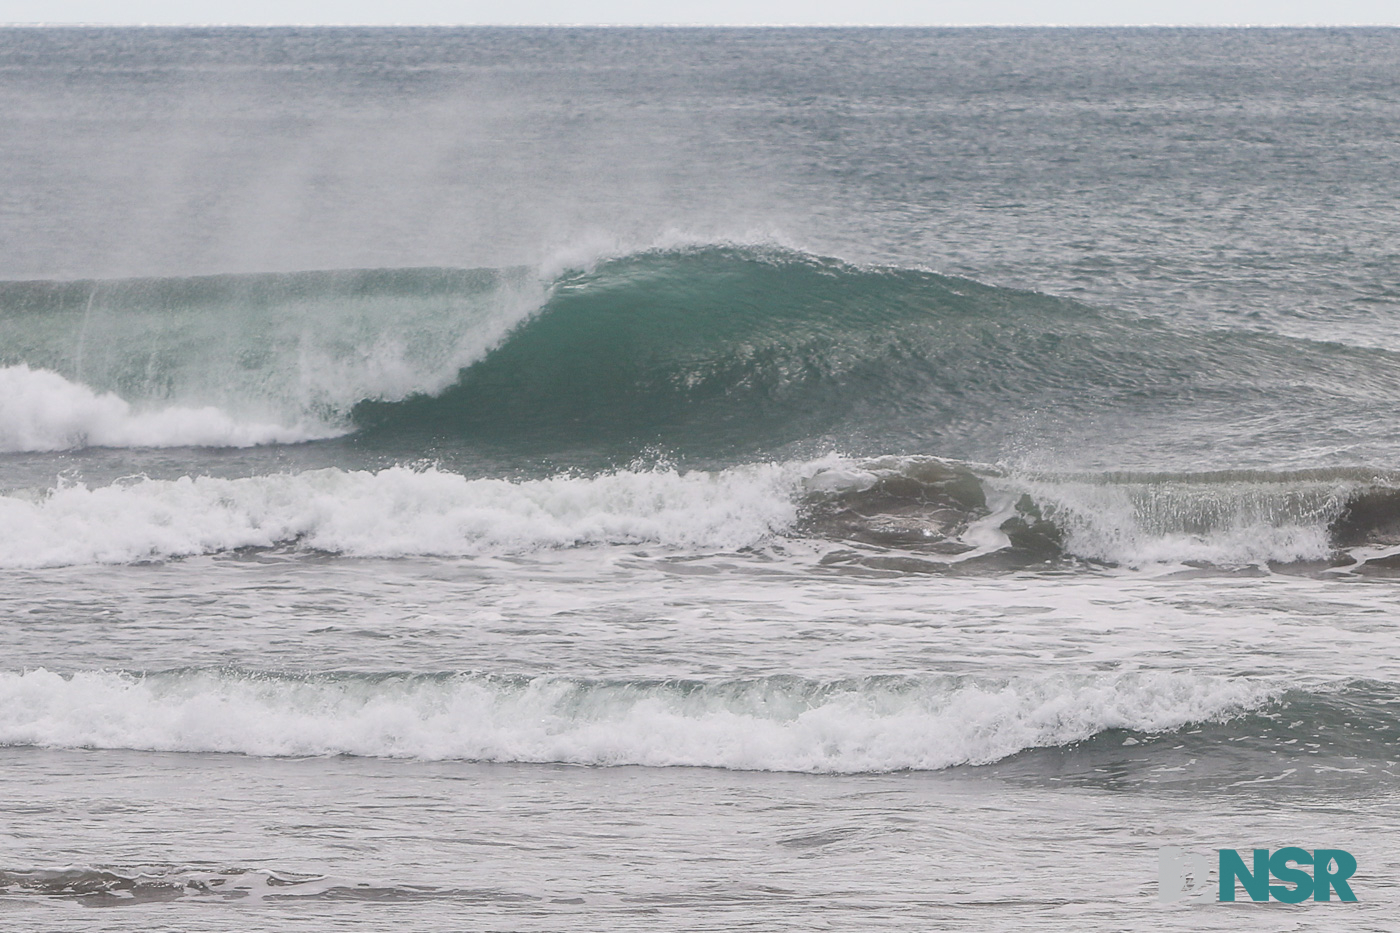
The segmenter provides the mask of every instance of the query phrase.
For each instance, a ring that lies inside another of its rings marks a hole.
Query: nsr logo
[[[1352,902],[1357,900],[1348,882],[1357,869],[1356,858],[1342,849],[1319,849],[1311,851],[1296,847],[1279,848],[1272,853],[1267,849],[1253,849],[1251,866],[1235,849],[1220,849],[1216,859],[1197,854],[1185,854],[1179,847],[1159,848],[1159,899],[1166,903],[1204,893],[1210,886],[1209,874],[1218,873],[1218,901],[1235,902],[1237,887],[1242,887],[1251,901],[1264,902],[1271,898],[1286,903],[1300,903],[1307,900],[1332,901],[1334,892],[1339,901]],[[1283,883],[1270,884],[1271,878]]]

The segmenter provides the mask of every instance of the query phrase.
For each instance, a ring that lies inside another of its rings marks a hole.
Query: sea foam
[[[1267,702],[1275,692],[1255,681],[1172,672],[1138,672],[1048,676],[993,682],[947,677],[882,677],[820,682],[785,676],[729,681],[609,681],[556,677],[515,678],[470,674],[412,675],[329,674],[294,676],[224,670],[192,670],[147,674],[33,671],[0,673],[0,744],[190,752],[225,752],[264,756],[337,755],[601,765],[693,766],[805,772],[872,772],[991,763],[1028,748],[1065,745],[1113,728],[1158,733],[1199,721],[1219,720]]]
[[[1278,474],[1266,479],[1219,480],[1210,474],[1114,480],[1111,474],[1096,480],[1017,477],[1000,484],[1013,495],[1028,494],[1047,517],[1063,531],[1065,550],[1077,556],[1131,566],[1195,561],[1223,565],[1325,560],[1336,550],[1329,528],[1365,484],[1340,476],[1316,478]]]
[[[0,453],[54,451],[88,447],[245,447],[267,444],[292,443],[331,436],[338,432],[326,426],[293,426],[237,420],[216,407],[168,406],[139,411],[114,393],[100,393],[51,371],[20,365],[0,368]]]
[[[88,446],[127,447],[230,446],[296,442],[341,434],[353,429],[351,411],[361,400],[392,401],[441,391],[543,305],[551,287],[530,269],[499,270],[366,270],[76,282],[0,283],[0,385],[0,452],[60,450]]]
[[[510,555],[579,545],[652,543],[670,546],[726,550],[752,545],[789,526],[797,518],[796,492],[814,464],[750,464],[717,472],[660,469],[612,472],[592,477],[558,476],[541,480],[471,479],[443,470],[396,467],[374,472],[333,469],[232,479],[206,477],[159,480],[139,478],[95,488],[69,483],[38,495],[0,495],[0,567],[29,568],[181,557],[243,548],[289,545],[358,557]]]

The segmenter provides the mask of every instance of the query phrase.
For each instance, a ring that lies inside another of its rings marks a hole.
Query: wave
[[[853,550],[828,555],[826,563],[850,563],[876,569],[934,572],[981,568],[1016,568],[1075,558],[1111,565],[1206,564],[1220,566],[1315,563],[1383,571],[1400,545],[1400,475],[1356,469],[1266,472],[1052,474],[955,463],[929,457],[890,457],[824,466],[807,481],[806,529],[827,538],[851,543]]]
[[[352,431],[350,409],[361,399],[394,399],[444,389],[541,304],[547,286],[526,269],[474,270],[414,269],[98,281],[0,283],[0,378],[25,392],[0,396],[0,451],[68,449],[85,446],[242,446],[305,441]]]
[[[1019,477],[1018,488],[1035,502],[1036,511],[1057,529],[1067,553],[1113,563],[1138,565],[1168,562],[1193,562],[1218,565],[1328,561],[1342,548],[1370,542],[1400,544],[1384,515],[1400,503],[1400,490],[1394,487],[1394,477],[1365,476],[1349,470],[1311,473],[1110,474],[1091,477]]]
[[[978,438],[1001,438],[1028,419],[1099,424],[1106,412],[1137,425],[1184,418],[1208,434],[1214,411],[1225,424],[1247,414],[1256,432],[1278,432],[1283,411],[1296,429],[1320,437],[1355,420],[1400,379],[1400,356],[1377,350],[1320,344],[1251,331],[1187,331],[1053,297],[910,269],[864,267],[778,248],[711,245],[633,253],[557,274],[526,269],[369,271],[67,283],[0,283],[0,364],[56,374],[102,399],[112,393],[138,413],[213,408],[237,425],[283,425],[290,434],[224,432],[233,441],[357,432],[393,443],[541,440],[550,445],[617,442],[679,450],[775,450],[785,444],[825,438],[857,450],[934,450],[955,455]],[[78,443],[176,443],[186,429],[125,431],[86,421],[75,431],[62,404],[34,416],[54,419],[20,434],[4,427],[18,418],[0,410],[0,447]],[[188,443],[220,443],[220,432],[189,428]]]
[[[295,443],[332,436],[337,433],[323,425],[295,426],[238,421],[213,406],[194,408],[174,406],[144,412],[134,411],[130,403],[112,393],[98,393],[48,370],[32,370],[25,364],[0,369],[0,453],[56,451],[87,447],[173,447],[182,446],[235,447]]]
[[[45,670],[0,673],[0,744],[193,752],[222,752],[264,756],[337,755],[599,765],[698,766],[748,770],[854,773],[992,763],[1029,748],[1066,745],[1114,728],[1157,734],[1203,721],[1219,721],[1269,702],[1278,691],[1255,681],[1170,672],[1062,675],[994,682],[961,677],[869,677],[825,682],[784,676],[718,681],[614,681],[545,676],[530,678],[472,674],[329,674],[296,676],[222,669],[196,669],[154,673],[80,672],[65,676]]]
[[[818,436],[846,423],[870,423],[903,407],[932,424],[977,415],[996,392],[992,384],[979,396],[972,368],[1020,370],[1030,369],[1010,345],[976,344],[1021,320],[1031,331],[1054,328],[1061,318],[1095,314],[1071,303],[919,271],[860,268],[835,260],[786,251],[711,247],[622,257],[556,280],[544,306],[443,392],[356,404],[352,414],[359,429],[378,435],[505,438],[535,435],[590,441],[629,438],[678,446],[768,446]]]
[[[0,567],[29,568],[91,563],[119,563],[287,545],[360,557],[501,555],[595,544],[654,543],[683,548],[732,549],[755,544],[793,524],[798,510],[792,496],[807,465],[758,465],[712,473],[669,470],[619,471],[592,477],[558,476],[542,480],[471,479],[437,469],[415,470],[399,467],[372,472],[333,469],[235,479],[204,477],[168,481],[137,478],[97,488],[72,483],[39,493],[0,495],[0,522],[8,531],[0,540]]]
[[[351,411],[357,429],[373,436],[419,440],[544,438],[551,443],[633,442],[686,452],[777,451],[786,445],[823,438],[846,450],[966,450],[978,438],[998,444],[1032,420],[1101,420],[1106,410],[1149,421],[1173,410],[1199,415],[1211,406],[1252,404],[1270,411],[1290,396],[1317,408],[1330,397],[1385,390],[1400,373],[1400,354],[1338,348],[1249,331],[1181,332],[1154,321],[1029,291],[997,287],[917,269],[862,266],[788,250],[712,246],[632,254],[554,280],[544,305],[442,391],[360,401]]]
[[[1324,572],[1392,574],[1400,551],[1400,476],[1355,470],[1266,473],[1052,475],[922,457],[847,458],[831,455],[821,459],[747,464],[713,472],[660,466],[530,480],[471,478],[444,469],[395,467],[376,472],[329,469],[231,479],[204,476],[169,480],[134,477],[96,488],[79,483],[0,494],[0,569],[172,559],[241,549],[284,547],[370,558],[504,556],[586,546],[652,544],[689,553],[731,552],[797,538],[817,543],[822,566],[899,573],[992,572],[1072,563],[1135,567],[1169,564],[1236,566],[1308,564]]]

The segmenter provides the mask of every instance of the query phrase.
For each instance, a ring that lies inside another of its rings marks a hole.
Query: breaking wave
[[[90,446],[132,447],[227,446],[300,442],[352,431],[350,408],[363,399],[391,399],[446,389],[462,369],[490,351],[518,322],[540,308],[547,287],[525,270],[464,270],[414,269],[93,281],[0,283],[0,378],[10,391],[0,394],[0,452],[53,450]]]
[[[115,393],[98,393],[84,385],[76,384],[49,370],[32,370],[25,364],[0,369],[0,453],[56,451],[87,447],[176,447],[181,446],[234,447],[294,443],[331,436],[336,432],[324,426],[290,426],[238,421],[213,406],[198,408],[172,406],[139,412]]]
[[[634,253],[554,276],[527,269],[416,269],[111,281],[0,283],[0,365],[24,394],[0,396],[0,451],[78,446],[283,443],[354,431],[400,447],[479,440],[652,444],[683,451],[760,451],[819,438],[871,453],[900,449],[962,455],[957,444],[984,435],[1000,439],[1024,418],[1096,419],[1106,412],[1147,425],[1157,418],[1196,420],[1206,411],[1249,413],[1265,432],[1282,409],[1300,431],[1347,424],[1400,380],[1400,357],[1379,350],[1314,343],[1251,331],[1196,332],[1048,296],[910,269],[863,267],[783,249],[715,245]]]
[[[1054,566],[1069,561],[1133,567],[1188,563],[1228,566],[1313,562],[1341,572],[1390,572],[1400,552],[1400,476],[1364,472],[1045,475],[917,456],[856,460],[832,455],[821,459],[747,464],[711,472],[660,466],[530,480],[469,477],[439,468],[351,471],[338,468],[229,479],[206,476],[173,480],[133,477],[95,488],[77,482],[0,494],[0,569],[171,559],[248,548],[291,547],[358,558],[513,556],[559,548],[649,544],[691,553],[731,552],[801,537],[826,552],[821,565],[893,572],[981,572]]]
[[[82,672],[66,675],[40,670],[0,673],[0,744],[266,755],[348,755],[504,762],[554,762],[593,765],[702,766],[746,770],[821,772],[874,772],[990,763],[1029,748],[1071,744],[1112,728],[1154,733],[1233,716],[1268,702],[1278,691],[1253,681],[1167,672],[1060,675],[993,683],[958,677],[874,677],[822,682],[783,675],[724,681],[612,681],[543,676],[527,678],[469,674],[325,674],[294,676],[221,669],[200,669],[150,673]]]
[[[804,466],[755,465],[720,472],[622,471],[586,478],[565,475],[536,481],[473,479],[435,469],[390,468],[376,473],[334,469],[235,479],[204,477],[171,481],[140,478],[98,488],[69,484],[35,495],[0,496],[0,520],[9,532],[0,539],[0,567],[25,568],[91,563],[119,563],[288,545],[361,557],[470,556],[526,553],[543,549],[602,544],[649,543],[703,549],[732,549],[754,544],[792,524],[798,509],[791,496]]]

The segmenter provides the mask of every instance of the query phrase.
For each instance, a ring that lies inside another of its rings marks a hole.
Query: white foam
[[[28,347],[22,364],[0,368],[0,452],[64,450],[85,447],[246,446],[303,441],[348,433],[352,408],[364,400],[394,402],[419,394],[436,395],[453,385],[464,369],[482,360],[549,304],[558,277],[626,257],[712,247],[790,253],[800,251],[769,230],[731,240],[668,230],[643,243],[610,238],[584,238],[545,255],[536,266],[472,273],[445,292],[347,296],[339,292],[287,294],[274,303],[216,295],[177,312],[128,297],[111,309],[94,289],[81,322],[36,335],[26,324],[11,332]],[[407,270],[432,287],[438,272]]]
[[[305,441],[338,433],[326,426],[293,426],[237,420],[217,408],[172,406],[139,411],[113,393],[99,393],[53,372],[21,365],[0,368],[0,453],[52,451],[89,447],[240,447]]]
[[[1065,549],[1074,555],[1131,566],[1196,561],[1222,565],[1241,565],[1326,559],[1333,551],[1328,526],[1345,505],[1353,485],[1343,482],[1208,482],[1160,481],[1149,483],[1055,481],[1012,477],[1004,481],[992,480],[990,485],[1019,494],[1026,491],[1065,535]]]
[[[562,475],[538,481],[472,480],[451,472],[396,467],[377,472],[326,470],[235,479],[187,477],[172,481],[141,478],[99,488],[67,484],[35,496],[0,495],[0,567],[31,568],[92,563],[119,563],[290,544],[353,556],[374,557],[492,555],[594,544],[654,543],[669,546],[727,550],[752,545],[789,526],[797,517],[796,497],[804,477],[818,468],[818,463],[754,464],[717,472],[664,469],[615,472],[587,478]]]
[[[477,675],[378,677],[327,674],[303,679],[222,671],[195,671],[138,676],[107,672],[56,673],[38,670],[0,673],[0,744],[196,752],[229,752],[263,756],[348,754],[365,756],[515,762],[558,762],[595,765],[704,766],[746,770],[853,772],[926,769],[993,762],[1027,748],[1068,744],[1111,728],[1157,733],[1195,722],[1221,719],[1265,702],[1275,693],[1256,681],[1170,672],[1134,672],[979,684],[962,679],[860,680],[822,685],[785,677],[713,684],[605,683],[546,677],[515,681]]]
[[[13,322],[10,332],[27,345],[24,362],[0,369],[0,452],[63,450],[87,446],[124,447],[233,446],[297,442],[348,433],[352,407],[364,400],[397,401],[415,394],[436,394],[453,384],[463,369],[487,355],[546,304],[551,286],[529,269],[512,269],[464,283],[456,292],[352,297],[338,293],[289,295],[272,304],[217,295],[175,313],[157,304],[146,306],[128,295],[125,305],[105,309],[103,299],[91,300],[77,335],[58,327],[38,334]]]

